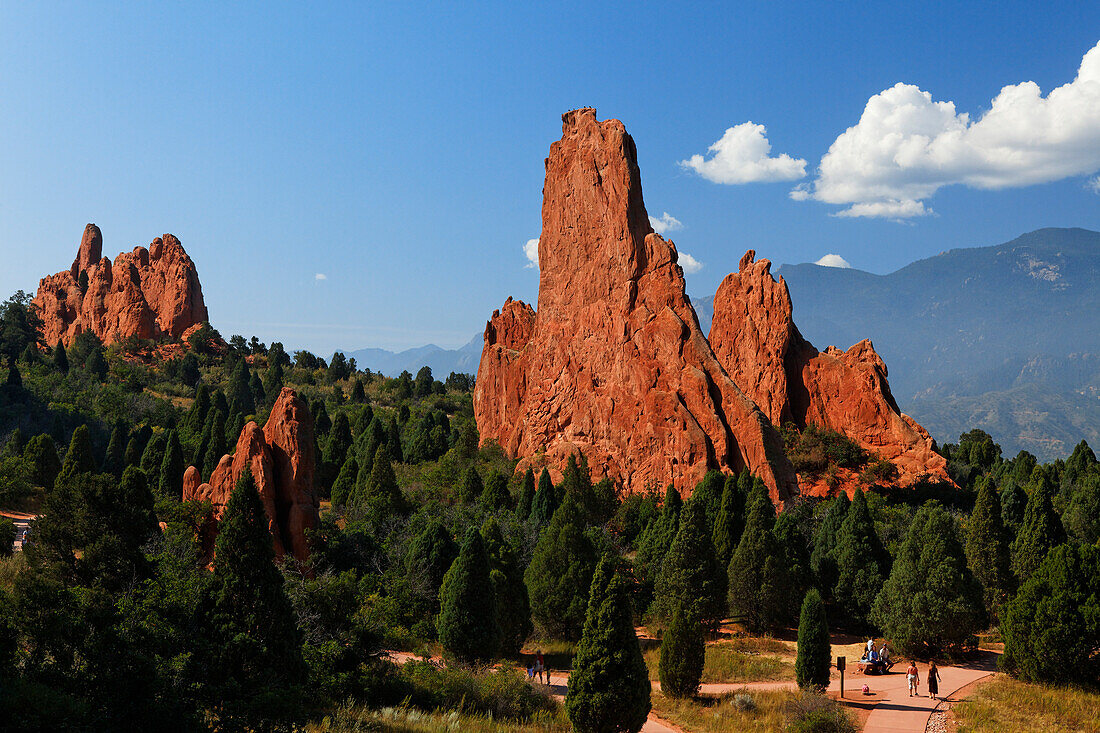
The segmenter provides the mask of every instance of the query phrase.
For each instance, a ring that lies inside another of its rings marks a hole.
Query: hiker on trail
[[[915,661],[911,661],[907,671],[907,676],[909,692],[909,696],[913,696],[919,692],[919,676],[917,667]]]
[[[535,671],[540,680],[543,684],[549,684],[549,678],[548,673],[546,670],[543,654],[540,649],[536,650],[535,667]]]
[[[931,660],[927,676],[927,680],[929,691],[929,698],[933,700],[938,700],[938,685],[940,678],[939,672],[936,664],[934,660]]]

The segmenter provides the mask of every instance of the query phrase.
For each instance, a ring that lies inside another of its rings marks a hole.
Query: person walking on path
[[[917,695],[919,691],[919,673],[915,661],[911,661],[907,671],[907,678],[908,682],[909,696]]]
[[[936,664],[934,660],[931,660],[927,676],[927,680],[929,691],[929,698],[933,700],[938,700],[938,686],[940,678],[939,672]]]
[[[544,684],[549,684],[549,676],[546,670],[544,658],[543,654],[540,649],[536,650],[535,665],[535,671],[540,681]]]

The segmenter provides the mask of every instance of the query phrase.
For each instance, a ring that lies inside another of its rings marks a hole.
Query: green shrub
[[[545,688],[529,685],[518,672],[505,668],[488,672],[476,672],[458,667],[442,668],[429,661],[408,661],[401,669],[401,676],[408,687],[406,692],[411,703],[425,710],[445,709],[468,713],[489,714],[496,718],[526,720],[541,712],[555,710],[556,704]]]
[[[849,715],[836,701],[819,694],[804,694],[790,700],[786,705],[787,729],[788,733],[857,733],[858,729]]]

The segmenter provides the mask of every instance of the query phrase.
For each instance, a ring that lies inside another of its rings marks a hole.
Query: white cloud
[[[529,263],[524,268],[537,268],[539,264],[538,249],[539,239],[529,239],[523,246],[524,255],[525,255]]]
[[[689,254],[685,252],[678,252],[678,262],[685,274],[694,274],[700,271],[704,265]]]
[[[756,124],[750,121],[728,128],[720,139],[707,149],[713,154],[708,160],[697,154],[684,161],[680,161],[680,165],[693,170],[706,179],[716,183],[731,184],[798,180],[805,177],[806,160],[796,159],[784,153],[776,157],[769,157],[771,146],[766,136],[765,126]]]
[[[323,273],[316,273],[314,277],[315,281],[322,281],[327,280],[327,275]]]
[[[845,269],[852,268],[849,262],[839,255],[830,253],[822,257],[813,264],[826,267],[831,267]]]
[[[794,200],[812,199],[848,207],[837,215],[851,217],[881,217],[899,219],[934,213],[923,203],[945,185],[960,184],[985,190],[1027,186],[1100,171],[1100,42],[1084,55],[1076,79],[1042,96],[1039,86],[1029,81],[1004,87],[976,121],[949,101],[934,101],[930,93],[902,82],[869,98],[859,122],[840,135],[822,158],[816,180],[790,192]]]
[[[663,236],[665,233],[679,230],[683,228],[682,222],[671,216],[668,212],[664,212],[660,218],[656,218],[651,215],[649,217],[649,221],[654,231]]]
[[[1088,186],[1094,193],[1100,194],[1100,176],[1097,176],[1088,181]]]

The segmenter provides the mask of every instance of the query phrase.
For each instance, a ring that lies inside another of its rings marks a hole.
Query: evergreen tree
[[[719,509],[714,522],[713,542],[717,561],[720,568],[727,568],[739,541],[744,528],[744,497],[739,493],[737,476],[726,476],[724,481]]]
[[[59,340],[53,352],[53,365],[56,370],[67,374],[69,370],[69,363],[66,351],[62,342]]]
[[[1063,516],[1063,521],[1067,530],[1082,544],[1096,544],[1100,539],[1100,472],[1094,469],[1082,478],[1072,495]]]
[[[1010,537],[1015,537],[1018,533],[1023,522],[1024,515],[1028,501],[1028,495],[1015,480],[1009,480],[1002,489],[1000,498],[1002,519]]]
[[[387,426],[386,444],[393,462],[403,463],[404,461],[402,446],[400,439],[400,431],[396,418],[392,418]]]
[[[418,601],[418,606],[412,613],[421,615],[431,635],[436,635],[434,623],[440,612],[440,590],[447,572],[459,554],[459,547],[439,518],[432,518],[412,540],[404,558],[404,568],[412,590]]]
[[[659,676],[663,693],[674,698],[684,698],[694,696],[698,690],[705,661],[705,645],[703,623],[693,614],[691,608],[681,608],[675,609],[670,626],[665,631],[660,647]]]
[[[608,555],[601,560],[593,575],[583,630],[574,658],[565,705],[566,714],[577,733],[637,733],[645,723],[651,706],[650,698],[651,689],[646,666],[634,631],[629,582],[618,558]]]
[[[850,502],[846,492],[841,492],[831,503],[821,523],[814,534],[811,558],[811,567],[818,587],[825,598],[832,598],[832,593],[838,578],[835,550],[838,535],[849,510]]]
[[[311,406],[311,410],[314,420],[315,435],[323,437],[328,435],[333,423],[328,413],[324,400],[316,399]],[[350,435],[350,425],[349,427],[349,437]],[[338,417],[340,413],[338,410]]]
[[[497,604],[490,576],[491,571],[487,552],[480,534],[471,528],[457,558],[445,575],[440,594],[441,609],[438,622],[439,638],[447,658],[463,664],[481,664],[490,662],[496,657],[501,641],[501,630],[497,618]]]
[[[201,374],[197,357],[193,352],[189,351],[183,357],[180,364],[180,380],[186,385],[190,387],[195,387],[199,382],[201,378]]]
[[[1053,548],[1038,567],[1021,586],[1017,595],[1005,607],[1000,628],[1005,640],[1002,668],[1023,679],[1035,683],[1095,685],[1100,676],[1100,657],[1097,653],[1097,641],[1100,637],[1100,548],[1094,546],[1065,544]]]
[[[662,564],[679,529],[680,516],[683,502],[679,494],[671,484],[667,489],[659,518],[648,525],[640,537],[634,563],[635,573],[638,579],[638,608],[649,609],[657,579],[660,575]]]
[[[220,409],[214,408],[211,419],[209,437],[203,459],[201,475],[208,480],[216,468],[222,456],[226,455],[228,451],[225,438],[225,417]]]
[[[120,422],[114,427],[107,447],[102,465],[102,471],[120,478],[125,465],[126,431]]]
[[[31,438],[24,450],[23,457],[27,464],[29,473],[28,478],[35,485],[47,488],[54,486],[57,477],[61,469],[61,464],[53,438],[48,434],[44,433]]]
[[[163,431],[154,435],[146,444],[139,466],[147,476],[158,476],[167,443],[167,435]]]
[[[808,502],[795,502],[777,517],[773,529],[773,533],[780,550],[784,572],[782,578],[783,584],[780,590],[784,596],[781,606],[784,612],[784,619],[793,624],[797,621],[799,610],[807,590],[814,583],[809,548],[811,544],[809,529],[812,523],[812,508]]]
[[[1066,537],[1063,525],[1052,504],[1053,486],[1048,476],[1043,472],[1040,466],[1033,471],[1032,479],[1029,483],[1030,491],[1022,523],[1012,546],[1012,568],[1020,582],[1024,582],[1042,562],[1049,550],[1065,541]]]
[[[226,505],[217,536],[210,615],[211,626],[209,643],[203,646],[209,661],[205,666],[210,705],[224,727],[239,729],[269,729],[273,722],[287,717],[298,709],[301,683],[306,670],[301,654],[300,640],[294,611],[284,589],[284,579],[274,563],[273,541],[268,528],[268,519],[249,469],[242,473]]]
[[[534,474],[531,468],[528,468],[524,474],[521,494],[517,505],[516,512],[517,519],[521,520],[526,520],[531,513],[533,501],[536,495]]]
[[[340,469],[346,461],[353,443],[353,439],[348,418],[344,411],[339,411],[328,435],[328,439],[325,445],[322,464],[323,470],[320,480],[321,485],[326,488],[330,487]]]
[[[876,598],[871,616],[885,634],[905,651],[936,653],[958,645],[983,626],[986,620],[982,600],[982,588],[968,568],[962,546],[957,537],[955,519],[937,503],[933,501],[924,505],[913,518],[887,581]]]
[[[21,374],[15,361],[11,361],[9,365],[5,385],[14,388],[22,387],[23,384]]]
[[[587,605],[587,596],[596,562],[595,548],[586,534],[582,509],[568,495],[553,516],[549,525],[539,538],[524,577],[531,603],[533,621],[542,632],[552,638],[578,640],[582,631]]]
[[[556,490],[550,477],[548,470],[544,468],[540,475],[538,489],[532,502],[532,507],[529,518],[536,524],[542,526],[548,525],[557,509],[559,504]]]
[[[834,587],[833,598],[849,618],[862,625],[867,622],[872,606],[889,572],[889,557],[876,532],[864,492],[857,490],[838,534],[834,552],[837,569],[837,582]]]
[[[716,629],[723,615],[726,583],[719,580],[720,571],[706,522],[707,505],[693,497],[682,509],[678,530],[671,544],[656,582],[654,609],[659,617],[670,619],[677,608],[687,609],[692,617],[698,619],[708,628]]]
[[[417,373],[415,378],[413,392],[415,397],[422,398],[430,396],[432,392],[432,386],[434,381],[432,371],[429,366],[423,366]]]
[[[196,390],[196,395],[184,419],[184,424],[191,433],[196,434],[201,433],[206,423],[211,401],[210,393],[208,387],[204,384],[199,384]]]
[[[459,489],[459,500],[465,503],[471,503],[477,501],[485,489],[480,476],[475,466],[472,463],[463,473]]]
[[[501,630],[501,652],[508,655],[518,654],[532,629],[529,598],[523,576],[523,567],[513,548],[505,541],[496,518],[490,517],[481,528],[481,535],[490,559],[491,579],[497,604],[498,620]]]
[[[270,405],[275,403],[284,385],[284,366],[279,360],[271,361],[271,356],[269,352],[269,365],[265,373],[262,384],[264,392]]]
[[[511,495],[507,488],[507,479],[500,471],[495,470],[490,473],[478,502],[480,508],[484,511],[492,511],[511,508]]]
[[[822,691],[829,685],[831,663],[831,647],[824,605],[817,589],[810,589],[806,594],[802,604],[799,620],[795,669],[797,682],[800,688]]]
[[[105,380],[108,372],[108,366],[104,356],[102,348],[92,349],[85,362],[85,368],[88,373],[94,376],[97,380],[101,382]]]
[[[1001,519],[1001,505],[991,480],[983,478],[978,481],[979,488],[975,505],[969,520],[966,547],[966,554],[969,567],[982,586],[985,609],[994,623],[999,618],[1000,609],[1014,591],[1014,579],[1011,569],[1011,559],[1007,534]]]
[[[93,454],[89,429],[86,425],[80,425],[74,431],[67,451],[55,484],[68,480],[76,474],[96,471],[96,464]]]
[[[240,358],[231,373],[229,388],[228,399],[232,412],[239,412],[245,415],[255,414],[256,408],[253,394],[250,384],[251,373],[246,358]]]
[[[334,505],[342,506],[348,503],[355,493],[356,480],[359,472],[359,468],[354,451],[350,451],[331,488],[331,500]]]
[[[731,616],[743,618],[748,629],[756,631],[777,625],[786,615],[785,570],[782,551],[774,535],[775,511],[766,488],[762,483],[753,486],[746,513],[746,524],[737,548],[728,566],[728,603]]]
[[[170,497],[177,500],[182,498],[182,477],[185,469],[183,453],[175,430],[170,430],[168,436],[163,457],[159,470],[158,490],[160,495]]]
[[[399,510],[402,503],[402,497],[390,459],[387,446],[383,444],[378,447],[373,463],[369,479],[365,488],[365,499],[367,503],[391,510]]]
[[[25,441],[21,429],[16,427],[11,433],[0,454],[0,458],[22,457],[25,447]]]
[[[691,500],[700,504],[704,507],[704,514],[708,536],[713,538],[714,526],[720,512],[724,492],[726,476],[716,470],[709,470],[695,487],[691,495]]]
[[[254,405],[258,407],[266,404],[266,396],[264,386],[262,381],[257,372],[252,372],[249,381],[249,388],[252,394]]]
[[[361,380],[357,378],[353,382],[352,390],[350,400],[357,405],[366,402],[366,396],[363,384]]]

